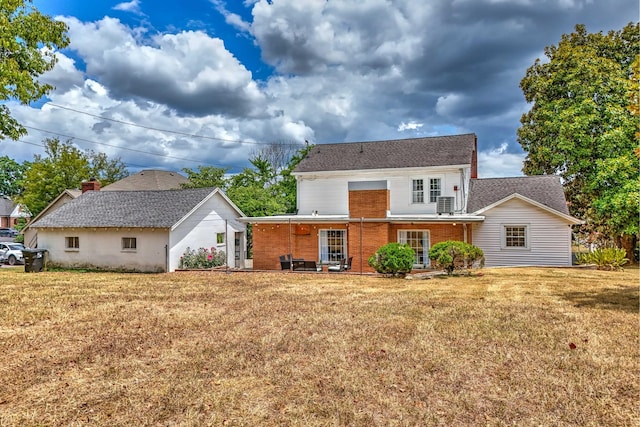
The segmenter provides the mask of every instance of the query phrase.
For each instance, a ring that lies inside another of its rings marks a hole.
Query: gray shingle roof
[[[471,164],[473,153],[476,147],[476,134],[471,134],[457,135],[380,141],[325,144],[316,145],[296,167],[294,172],[336,171],[421,167]]]
[[[559,177],[554,175],[542,175],[537,176],[477,179],[471,180],[469,197],[467,207],[467,212],[471,213],[477,211],[490,205],[515,193],[533,200],[559,212],[569,215],[568,209],[562,185]]]
[[[103,187],[101,191],[124,191],[147,190],[158,190],[181,189],[181,184],[190,182],[187,178],[176,172],[157,170],[142,170],[142,171],[124,178],[109,185]]]
[[[107,227],[168,228],[174,225],[212,192],[214,188],[150,191],[90,191],[69,202],[32,224],[33,228],[46,227],[58,228],[75,227],[79,228],[88,227]]]
[[[8,199],[4,197],[0,197],[0,216],[10,216],[10,215],[15,207],[15,203],[9,199]]]

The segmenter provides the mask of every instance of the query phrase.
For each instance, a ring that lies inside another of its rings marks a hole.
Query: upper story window
[[[65,237],[65,248],[68,249],[79,249],[79,237],[75,236],[71,237]]]
[[[123,250],[134,251],[137,249],[137,238],[133,237],[123,237],[122,240],[122,248]]]
[[[437,202],[437,197],[441,196],[441,179],[439,178],[431,178],[429,181],[429,200],[432,204]]]
[[[424,180],[422,179],[414,179],[412,182],[412,203],[424,203]]]

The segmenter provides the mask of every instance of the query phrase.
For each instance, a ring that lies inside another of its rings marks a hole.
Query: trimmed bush
[[[456,270],[460,270],[466,267],[471,268],[476,262],[480,261],[480,267],[484,266],[484,255],[482,250],[476,246],[460,241],[445,241],[437,244],[432,247],[429,252],[429,257],[432,261],[432,266],[443,269],[450,275]]]
[[[389,276],[403,276],[410,272],[415,261],[415,252],[409,245],[396,243],[388,243],[377,250],[375,254],[368,259],[368,264],[377,272]]]
[[[580,264],[592,264],[596,265],[596,268],[600,270],[607,270],[611,271],[616,270],[623,270],[622,266],[630,261],[626,258],[626,250],[618,248],[598,248],[592,252],[584,253],[580,253],[576,255],[577,261]]]
[[[220,266],[225,265],[226,261],[226,255],[224,251],[217,251],[213,246],[210,249],[200,248],[196,250],[187,247],[185,253],[181,256],[180,261],[179,268],[184,269],[207,269]]]

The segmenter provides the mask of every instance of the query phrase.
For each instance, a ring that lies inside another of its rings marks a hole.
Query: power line
[[[160,131],[158,132],[170,133],[194,138],[207,139],[225,142],[239,143],[242,144],[265,145],[271,144],[266,142],[248,141],[227,139],[214,137],[203,135],[192,134],[184,132],[166,129],[157,128],[139,124],[115,119],[98,115],[53,103],[49,102],[46,104],[54,107],[90,116],[96,118],[130,126],[133,126],[149,130]],[[285,145],[297,146],[301,144],[290,143]]]
[[[100,145],[108,146],[114,148],[145,154],[166,158],[170,158],[175,160],[179,160],[192,162],[196,163],[203,164],[202,160],[196,160],[178,157],[169,155],[153,153],[147,151],[139,150],[127,147],[124,147],[112,144],[104,143],[93,141],[86,139],[63,134],[61,133],[46,130],[30,126],[24,125],[24,127],[30,129],[67,138],[74,140],[78,140]],[[209,163],[204,163],[210,165],[215,166]]]
[[[39,143],[35,143],[19,139],[15,141],[30,145],[36,146],[42,148],[46,148],[46,146]],[[131,163],[126,162],[122,162],[125,166],[130,167],[134,167],[143,168],[147,166]]]

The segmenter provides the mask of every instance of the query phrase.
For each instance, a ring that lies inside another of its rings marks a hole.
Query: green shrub
[[[180,261],[179,268],[184,269],[206,269],[224,265],[226,264],[226,255],[224,251],[218,251],[213,247],[209,249],[201,248],[197,250],[187,247],[185,253],[181,256]]]
[[[623,270],[622,266],[630,261],[626,258],[626,250],[618,248],[599,248],[591,252],[577,254],[576,258],[579,264],[595,264],[598,270]]]
[[[480,266],[484,266],[484,255],[482,250],[476,246],[460,241],[445,241],[437,244],[432,247],[429,252],[429,257],[432,261],[432,265],[437,268],[443,268],[450,276],[455,269],[471,268],[479,260]]]
[[[375,254],[368,259],[368,264],[377,272],[389,276],[403,276],[410,272],[415,261],[415,252],[409,245],[396,243],[388,243],[377,250]]]

